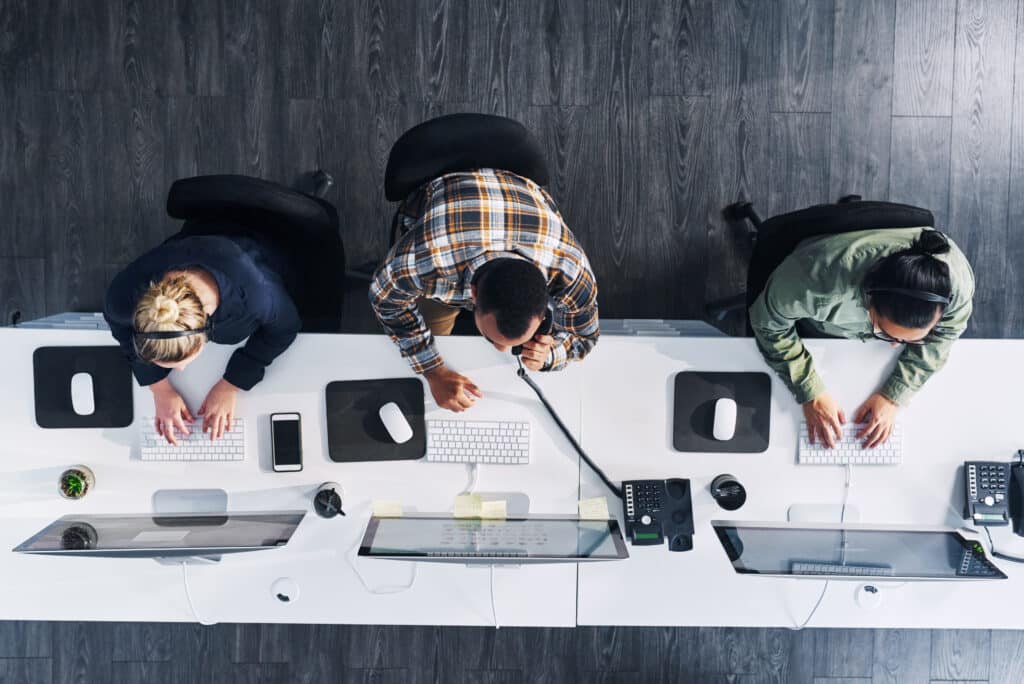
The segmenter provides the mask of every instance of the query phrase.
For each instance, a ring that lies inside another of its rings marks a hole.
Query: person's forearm
[[[755,339],[766,362],[788,387],[797,403],[802,404],[814,399],[825,391],[825,386],[814,369],[812,357],[794,330],[788,334],[772,333],[754,328]]]
[[[173,386],[170,382],[169,378],[166,377],[147,386],[153,394],[156,395],[162,394],[170,392],[172,393],[176,392]]]
[[[937,340],[924,345],[907,345],[902,352],[893,371],[878,392],[898,405],[905,405],[914,394],[920,390],[929,379],[945,365],[954,340]]]

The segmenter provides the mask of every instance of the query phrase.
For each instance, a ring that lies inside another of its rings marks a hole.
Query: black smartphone
[[[271,413],[273,471],[278,472],[293,472],[302,470],[301,429],[301,418],[299,413]]]
[[[540,325],[533,336],[540,335],[550,334],[553,323],[552,316],[552,310],[549,306],[546,311],[546,314]],[[521,356],[523,345],[512,346],[511,353],[516,356]]]

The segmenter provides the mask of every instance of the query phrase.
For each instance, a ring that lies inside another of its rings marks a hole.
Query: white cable
[[[477,484],[478,476],[478,472],[477,463],[467,463],[466,466],[469,479],[467,484],[463,490],[458,495],[463,495],[471,493]]]
[[[180,564],[182,572],[183,583],[188,605],[195,621],[205,626],[211,626],[217,624],[214,622],[204,621],[197,613],[191,594],[187,571],[187,563],[183,560]]]
[[[492,619],[495,629],[500,629],[500,625],[497,617],[494,592],[494,564],[489,565],[490,575],[490,595],[492,614]]]
[[[845,466],[845,473],[844,492],[842,502],[840,524],[844,523],[850,489],[852,484],[852,465],[848,463]],[[792,631],[799,631],[806,627],[817,611],[823,600],[829,586],[831,580],[826,579],[816,602],[804,621],[799,625],[794,627]],[[845,565],[845,558],[847,542],[845,528],[841,532],[841,545],[840,549],[841,557],[840,563]]]
[[[400,593],[409,589],[414,585],[416,580],[418,563],[412,561],[410,564],[412,568],[408,582],[402,585],[388,585],[370,586],[359,569],[357,562],[358,557],[357,551],[362,541],[361,535],[357,535],[356,540],[345,555],[346,560],[352,570],[366,591],[371,594],[380,595]],[[355,512],[359,511],[361,507],[356,507]]]

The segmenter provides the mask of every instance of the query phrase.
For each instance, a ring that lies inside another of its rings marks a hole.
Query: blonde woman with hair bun
[[[298,311],[284,284],[290,274],[272,246],[251,235],[191,235],[184,231],[141,257],[116,276],[108,290],[104,313],[113,334],[127,354],[139,385],[148,386],[154,394],[156,430],[175,446],[179,435],[189,435],[198,416],[211,439],[220,438],[233,422],[238,391],[252,389],[263,377],[268,365],[291,344],[302,325]],[[234,344],[248,340],[232,354],[222,377],[213,386],[194,415],[170,381],[171,371],[183,371],[203,350],[208,342]]]
[[[305,177],[307,189],[299,192],[265,180],[237,175],[200,176],[176,180],[168,193],[167,212],[185,222],[178,233],[134,261],[114,278],[108,289],[103,315],[129,361],[138,384],[149,387],[154,395],[156,431],[176,446],[178,435],[190,435],[190,425],[201,417],[203,430],[216,440],[232,425],[239,390],[248,391],[261,381],[271,363],[291,345],[306,319],[313,330],[337,330],[344,282],[344,255],[335,208],[322,198],[334,179],[322,170]],[[215,382],[194,414],[170,381],[170,373],[183,371],[209,343],[239,345],[232,353],[221,378]]]

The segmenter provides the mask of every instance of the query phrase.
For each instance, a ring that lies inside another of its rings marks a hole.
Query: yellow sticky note
[[[372,502],[372,512],[375,517],[386,518],[402,517],[402,507],[401,502],[389,500],[376,500]]]
[[[507,503],[504,499],[500,500],[483,501],[481,507],[480,517],[484,519],[499,520],[503,520],[507,519]]]
[[[479,518],[481,515],[482,501],[480,494],[467,494],[457,496],[454,503],[453,517],[458,518]]]
[[[608,507],[606,497],[596,497],[578,501],[579,518],[582,520],[607,520],[611,518]]]

